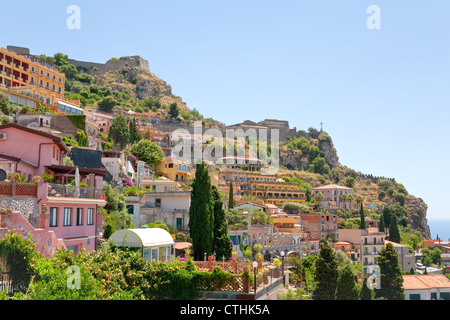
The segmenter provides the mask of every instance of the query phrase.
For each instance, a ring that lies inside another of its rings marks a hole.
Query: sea
[[[430,228],[431,238],[436,239],[438,235],[440,239],[444,241],[448,241],[450,238],[450,219],[427,219],[428,225]]]

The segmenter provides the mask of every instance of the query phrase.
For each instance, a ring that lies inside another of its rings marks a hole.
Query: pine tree
[[[118,115],[118,116],[114,118],[111,124],[109,132],[109,136],[111,137],[115,144],[117,144],[121,149],[125,148],[125,147],[129,141],[129,130],[125,119],[122,115]]]
[[[225,211],[223,208],[223,202],[218,189],[215,185],[212,185],[212,198],[214,202],[214,221],[213,238],[212,249],[218,259],[224,258],[228,260],[231,256],[232,251],[231,240],[228,234],[228,224],[225,218]]]
[[[316,259],[315,266],[316,267],[314,277],[317,284],[315,289],[313,293],[313,298],[316,300],[334,300],[337,286],[338,272],[338,264],[335,256],[335,252],[326,239],[320,246],[319,254]]]
[[[389,230],[389,241],[400,243],[401,238],[400,237],[400,232],[398,227],[396,215],[394,213],[391,217],[390,225]]]
[[[365,277],[363,281],[363,282],[360,294],[360,300],[372,300],[374,295],[374,291],[367,286],[367,277]]]
[[[189,212],[189,228],[194,250],[194,260],[203,260],[204,253],[211,255],[212,251],[214,215],[213,201],[211,191],[211,181],[206,164],[203,162],[198,164],[196,169],[195,178],[192,184],[191,197],[191,202]]]
[[[234,198],[233,194],[234,194],[232,182],[230,182],[229,194],[228,203],[228,209],[232,209],[234,206]]]
[[[336,295],[336,300],[358,300],[359,296],[358,291],[357,281],[357,277],[354,273],[351,266],[347,264],[340,269],[337,282]]]
[[[363,205],[361,202],[360,215],[360,229],[365,229],[365,217],[364,212]]]
[[[376,296],[378,298],[384,298],[388,300],[405,300],[403,289],[403,279],[397,253],[391,243],[388,243],[385,248],[380,251],[378,260],[378,264],[380,268],[380,276],[381,278],[380,289],[375,290]]]

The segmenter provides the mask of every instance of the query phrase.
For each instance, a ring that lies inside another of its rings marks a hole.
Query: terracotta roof
[[[327,185],[319,187],[313,188],[313,190],[332,189],[339,189],[352,190],[352,188],[350,188],[334,184],[329,184],[331,185]]]
[[[52,140],[64,151],[68,152],[70,151],[65,143],[63,142],[61,138],[41,131],[22,126],[12,123],[7,123],[9,124],[0,125],[0,130],[10,128],[16,128],[16,129],[32,133],[33,134],[39,135]]]
[[[190,248],[193,246],[192,243],[188,242],[175,242],[175,246],[174,246],[176,250],[181,250],[185,249]]]
[[[339,241],[341,242],[337,242],[333,243],[334,246],[341,245],[351,245],[351,243],[349,242],[343,241]]]
[[[403,288],[406,290],[428,289],[435,288],[450,288],[450,281],[445,275],[441,274],[429,274],[425,275],[403,275]]]

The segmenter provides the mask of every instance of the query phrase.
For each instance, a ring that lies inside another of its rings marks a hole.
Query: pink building
[[[106,204],[102,188],[103,177],[108,173],[103,169],[80,168],[61,166],[62,158],[69,150],[60,138],[35,130],[12,124],[0,125],[0,163],[0,210],[9,209],[15,212],[1,214],[0,237],[10,230],[15,230],[22,233],[27,238],[29,233],[36,243],[37,250],[45,248],[42,254],[51,255],[57,247],[65,247],[76,252],[80,251],[82,247],[89,251],[95,250],[103,229],[103,217],[98,212],[98,208]],[[29,183],[33,177],[45,172],[52,174],[54,179],[50,182]],[[4,181],[9,172],[16,172],[24,176],[27,182]],[[87,183],[87,187],[76,187],[67,183],[78,176],[81,182]]]
[[[0,181],[5,180],[8,172],[17,172],[24,175],[29,181],[34,176],[44,173],[46,165],[58,165],[62,164],[62,159],[65,154],[69,152],[68,148],[60,138],[40,131],[10,123],[4,125],[0,125]]]

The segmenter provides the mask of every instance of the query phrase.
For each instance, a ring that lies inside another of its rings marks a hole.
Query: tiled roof
[[[338,189],[353,190],[350,188],[334,184],[329,184],[331,185],[327,185],[319,187],[313,188],[313,190],[332,189]]]
[[[429,274],[425,275],[403,275],[403,288],[406,290],[428,289],[435,288],[450,288],[450,281],[445,275],[441,274]]]
[[[9,124],[0,125],[0,130],[6,129],[9,128],[13,128],[24,131],[47,138],[52,140],[59,146],[62,151],[68,152],[70,151],[67,146],[62,140],[61,138],[41,131],[26,127],[22,126],[12,123],[7,123]]]

